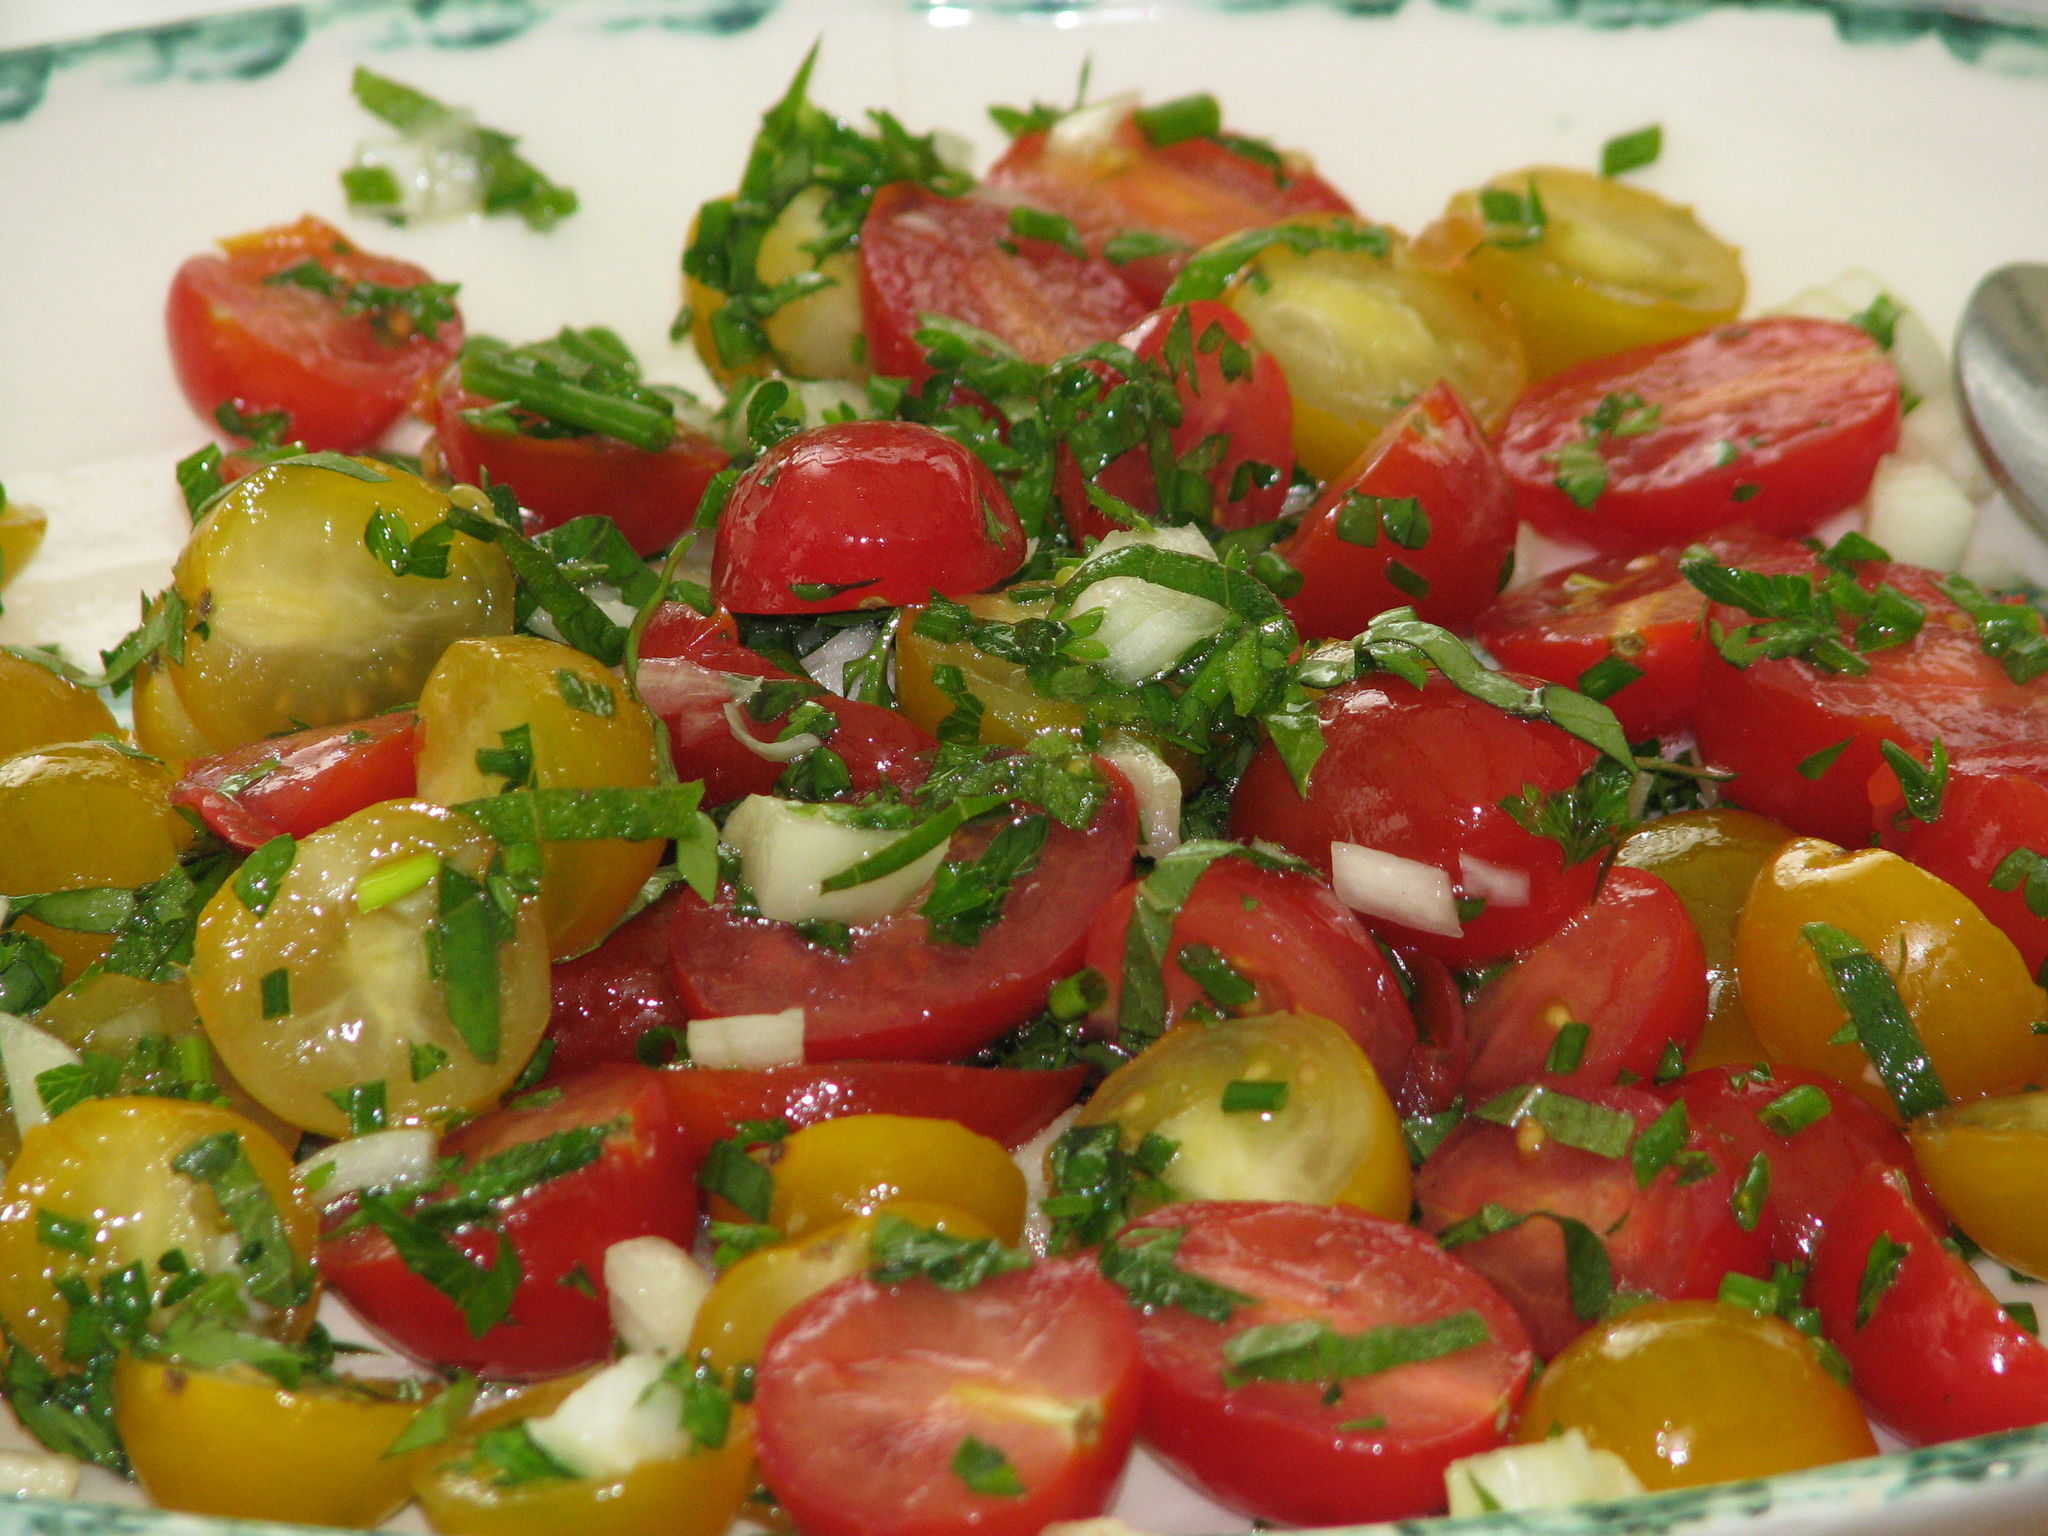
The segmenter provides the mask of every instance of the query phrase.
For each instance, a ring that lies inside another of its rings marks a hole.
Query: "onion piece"
[[[346,1196],[367,1189],[421,1188],[435,1183],[437,1176],[437,1141],[433,1130],[416,1127],[398,1127],[368,1132],[333,1144],[299,1161],[295,1171],[300,1182],[317,1203],[330,1206]]]
[[[942,841],[900,869],[842,890],[823,891],[823,882],[897,843],[907,832],[853,826],[833,815],[834,808],[755,795],[746,797],[726,820],[721,839],[736,850],[762,916],[781,922],[825,921],[857,924],[875,921],[909,905],[926,886],[948,854],[950,843]]]
[[[711,1284],[711,1277],[685,1249],[659,1235],[642,1235],[613,1244],[603,1253],[602,1274],[614,1330],[629,1351],[668,1357],[680,1356],[686,1349],[694,1321]]]
[[[1961,563],[1975,525],[1977,508],[1963,487],[1940,465],[1893,454],[1879,461],[1868,496],[1867,533],[1897,561],[1949,571]]]
[[[36,1082],[38,1075],[61,1067],[83,1065],[79,1053],[55,1035],[13,1014],[0,1012],[0,1074],[4,1076],[17,1128],[22,1134],[50,1119]]]
[[[624,1475],[643,1463],[679,1458],[689,1452],[690,1440],[682,1426],[681,1397],[675,1386],[663,1380],[664,1359],[651,1353],[630,1353],[588,1378],[550,1413],[524,1420],[528,1432],[544,1450],[581,1476],[608,1479]]]
[[[804,1060],[805,1008],[796,1006],[778,1012],[735,1015],[688,1020],[685,1030],[690,1062],[694,1067],[716,1069],[756,1069],[800,1063]]]
[[[1500,866],[1461,852],[1459,856],[1461,886],[1468,894],[1501,906],[1527,906],[1530,895],[1530,878],[1527,872]]]
[[[1180,824],[1183,791],[1179,777],[1156,752],[1132,738],[1118,738],[1103,747],[1098,755],[1119,769],[1130,782],[1136,797],[1140,832],[1138,851],[1147,858],[1162,859],[1180,846]]]
[[[823,738],[813,733],[800,733],[780,741],[763,741],[746,729],[746,720],[741,703],[737,700],[730,700],[721,707],[728,727],[735,740],[750,752],[768,761],[787,764],[822,744]]]
[[[1548,1508],[1631,1497],[1647,1491],[1626,1462],[1613,1451],[1593,1447],[1576,1426],[1541,1442],[1511,1445],[1451,1462],[1444,1471],[1450,1514],[1454,1517],[1491,1511]]]
[[[1381,850],[1334,840],[1331,846],[1332,883],[1336,896],[1353,910],[1425,932],[1453,938],[1463,935],[1450,876],[1439,868]]]

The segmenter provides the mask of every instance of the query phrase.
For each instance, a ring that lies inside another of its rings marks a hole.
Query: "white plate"
[[[1668,0],[1361,0],[1349,4],[812,0],[329,0],[0,55],[0,481],[53,514],[47,549],[9,594],[0,642],[61,641],[86,658],[132,623],[136,592],[162,585],[186,523],[169,466],[205,438],[174,386],[161,341],[161,299],[175,264],[219,236],[316,212],[462,286],[470,329],[528,341],[566,322],[615,326],[656,377],[701,382],[694,359],[666,339],[678,298],[677,256],[692,209],[733,182],[755,122],[815,38],[825,39],[814,97],[845,114],[887,105],[914,127],[962,130],[993,151],[988,102],[1067,101],[1087,60],[1096,94],[1137,87],[1153,99],[1212,88],[1237,128],[1307,149],[1366,214],[1414,229],[1453,192],[1506,168],[1543,161],[1592,164],[1608,136],[1657,122],[1667,147],[1642,183],[1696,205],[1709,225],[1746,248],[1753,306],[1767,306],[1855,265],[1875,270],[1946,335],[1977,275],[2007,260],[2048,257],[2048,20],[2020,5],[1937,12],[1851,0],[1781,10]],[[2048,1530],[2048,1429],[1771,1480],[1588,1510],[1375,1528],[1452,1536],[1504,1533],[2040,1533]],[[506,220],[394,231],[345,220],[335,175],[374,125],[350,100],[347,76],[362,60],[520,134],[533,161],[583,194],[583,211],[547,236]],[[92,1506],[0,1506],[0,1531],[199,1533],[219,1523]],[[1144,1467],[1119,1511],[1159,1533],[1242,1528]]]

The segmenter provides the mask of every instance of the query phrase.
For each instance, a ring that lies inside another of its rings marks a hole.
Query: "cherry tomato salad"
[[[194,526],[169,582],[94,671],[43,650],[0,650],[0,1391],[48,1455],[22,1461],[24,1491],[64,1489],[80,1461],[134,1478],[158,1505],[216,1515],[368,1527],[414,1501],[441,1533],[717,1536],[739,1518],[808,1536],[1021,1536],[1107,1511],[1136,1445],[1245,1517],[1310,1526],[1623,1496],[1826,1464],[2048,1420],[2048,1350],[1971,1262],[2048,1277],[2048,635],[2029,601],[1956,575],[1975,477],[1925,328],[1877,282],[1853,276],[1774,313],[1748,313],[1741,255],[1694,214],[1629,179],[1660,152],[1655,127],[1611,139],[1597,168],[1513,168],[1403,234],[1287,150],[1229,130],[1213,96],[993,109],[1009,145],[980,175],[885,112],[844,122],[809,100],[807,62],[684,248],[679,321],[723,399],[656,383],[602,326],[509,340],[465,332],[457,288],[310,215],[226,240],[168,275],[167,338],[180,388],[220,437],[177,465]],[[409,86],[359,71],[363,106],[467,164],[478,207],[545,229],[577,205],[500,134]],[[342,179],[357,224],[431,214],[390,154],[365,152]],[[42,514],[0,502],[0,575],[33,554]],[[1533,531],[1570,549],[1518,577]]]

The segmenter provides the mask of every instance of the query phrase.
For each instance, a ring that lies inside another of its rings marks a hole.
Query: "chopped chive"
[[[1817,781],[1821,779],[1854,741],[1852,737],[1846,738],[1803,759],[1795,765],[1795,771],[1802,777],[1810,781]]]
[[[1545,1071],[1562,1075],[1576,1071],[1583,1061],[1590,1034],[1590,1027],[1582,1022],[1572,1021],[1562,1026],[1553,1040],[1546,1061]]]
[[[296,856],[296,841],[287,834],[271,838],[251,853],[236,874],[234,887],[245,908],[259,918],[266,914]]]
[[[1225,1113],[1271,1113],[1280,1111],[1287,1101],[1289,1086],[1286,1081],[1236,1079],[1226,1084],[1221,1095],[1220,1106]]]
[[[1687,1145],[1691,1138],[1688,1113],[1683,1100],[1674,1102],[1637,1135],[1630,1152],[1631,1168],[1638,1187],[1647,1188]]]
[[[1603,177],[1614,177],[1654,163],[1662,154],[1662,125],[1653,124],[1608,139],[1601,149],[1600,168]]]
[[[440,856],[430,853],[421,853],[385,863],[374,868],[357,880],[355,892],[355,903],[358,913],[368,913],[381,909],[423,888],[433,880],[440,868]]]
[[[984,1496],[1014,1498],[1023,1496],[1027,1490],[1013,1465],[998,1447],[970,1435],[962,1439],[951,1461],[951,1471],[970,1491]]]
[[[1618,655],[1610,654],[1588,668],[1578,676],[1575,686],[1579,692],[1597,700],[1604,701],[1622,689],[1645,675],[1644,669]]]
[[[1796,1086],[1758,1110],[1758,1118],[1766,1127],[1779,1136],[1790,1137],[1831,1113],[1832,1105],[1824,1091],[1810,1084]]]
[[[1880,1300],[1896,1281],[1903,1263],[1910,1251],[1910,1246],[1894,1241],[1888,1233],[1881,1232],[1868,1249],[1864,1268],[1858,1282],[1854,1327],[1858,1332],[1869,1323]]]
[[[267,1020],[288,1016],[292,1011],[290,975],[288,969],[280,967],[263,974],[259,984],[262,1017]]]
[[[39,1206],[36,1211],[38,1241],[44,1246],[82,1256],[90,1256],[94,1247],[94,1231],[89,1223]]]
[[[1759,1151],[1752,1157],[1736,1187],[1731,1194],[1729,1203],[1738,1225],[1745,1231],[1754,1231],[1759,1223],[1771,1184],[1771,1167],[1767,1153]]]
[[[1220,106],[1216,98],[1208,93],[1199,93],[1161,103],[1155,106],[1136,108],[1131,120],[1153,147],[1160,148],[1198,138],[1214,137],[1222,129]]]

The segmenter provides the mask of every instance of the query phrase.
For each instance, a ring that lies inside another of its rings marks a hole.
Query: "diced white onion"
[[[23,1133],[50,1118],[35,1083],[40,1074],[60,1067],[81,1065],[81,1056],[62,1040],[26,1020],[9,1013],[0,1013],[0,1073],[4,1073],[17,1130]]]
[[[1378,849],[1337,841],[1330,846],[1333,891],[1346,905],[1364,914],[1448,938],[1462,935],[1451,879],[1442,869]]]
[[[721,707],[732,737],[748,751],[770,762],[788,763],[822,744],[822,738],[813,733],[800,733],[781,741],[763,741],[747,729],[747,722],[741,703],[729,700]]]
[[[1101,665],[1120,682],[1134,684],[1159,674],[1179,660],[1191,647],[1219,631],[1229,617],[1228,610],[1212,601],[1133,577],[1109,577],[1087,588],[1073,603],[1074,614],[1103,609],[1105,618],[1093,637],[1104,645],[1109,653]],[[1102,538],[1081,565],[1133,545],[1144,545],[1214,561],[1216,557],[1206,538],[1193,527],[1164,527],[1148,531],[1116,530]]]
[[[74,1496],[78,1488],[81,1463],[67,1456],[20,1450],[0,1450],[0,1498],[37,1498],[66,1499]]]
[[[1138,100],[1136,93],[1121,93],[1064,115],[1047,131],[1046,148],[1048,153],[1058,155],[1091,155],[1110,144],[1118,126]]]
[[[1511,907],[1528,905],[1530,893],[1530,877],[1526,871],[1512,869],[1485,861],[1462,852],[1459,856],[1461,886],[1467,895],[1482,898],[1491,904]]]
[[[844,672],[847,665],[867,654],[874,648],[880,626],[857,625],[843,629],[803,659],[804,670],[812,679],[831,693],[844,695]]]
[[[686,1035],[690,1061],[694,1067],[755,1069],[798,1063],[804,1059],[805,1008],[798,1006],[776,1012],[693,1019],[687,1022]]]
[[[635,686],[643,701],[653,713],[663,716],[673,715],[691,704],[713,702],[722,705],[735,699],[737,692],[727,675],[683,657],[651,657],[642,659],[635,674]]]
[[[660,1235],[645,1235],[617,1242],[606,1249],[603,1259],[603,1278],[614,1332],[629,1351],[672,1358],[683,1353],[699,1310],[712,1279],[687,1251]]]
[[[1625,1498],[1644,1493],[1644,1486],[1622,1458],[1612,1451],[1592,1447],[1578,1428],[1539,1442],[1513,1445],[1453,1461],[1444,1471],[1451,1517],[1492,1511],[1548,1508]]]
[[[1946,399],[1952,389],[1945,346],[1920,314],[1892,287],[1867,270],[1850,269],[1824,285],[1804,291],[1770,313],[1801,315],[1846,322],[1869,309],[1880,296],[1888,296],[1902,308],[1893,326],[1893,339],[1889,353],[1905,390],[1921,400]]]
[[[1138,851],[1147,858],[1159,859],[1173,852],[1180,844],[1180,822],[1182,806],[1182,785],[1177,774],[1155,751],[1132,739],[1122,737],[1104,747],[1100,755],[1126,775],[1136,796],[1140,834]]]
[[[1901,562],[1946,570],[1959,566],[1975,525],[1976,507],[1960,485],[1940,466],[1892,454],[1879,462],[1868,496],[1868,536]]]
[[[903,832],[857,828],[833,817],[825,807],[756,796],[747,796],[728,818],[721,838],[738,851],[748,883],[764,916],[782,922],[829,921],[853,924],[875,921],[909,904],[927,884],[948,853],[943,842],[901,870],[844,890],[824,893],[821,883],[896,842]]]
[[[1085,1519],[1054,1522],[1043,1527],[1040,1536],[1146,1536],[1143,1532],[1114,1516],[1105,1515]]]
[[[369,1132],[338,1142],[308,1156],[296,1166],[299,1180],[317,1202],[325,1206],[360,1190],[421,1187],[435,1182],[437,1143],[433,1130],[415,1127],[402,1127]]]
[[[525,1420],[528,1432],[544,1450],[585,1478],[616,1478],[647,1462],[680,1457],[690,1446],[681,1424],[681,1395],[661,1378],[665,1362],[654,1354],[630,1353],[590,1377],[549,1414]]]
[[[1901,458],[1933,464],[1947,472],[1973,502],[1981,502],[1992,494],[1993,484],[1962,417],[1956,398],[1925,399],[1903,418],[1897,454]]]

